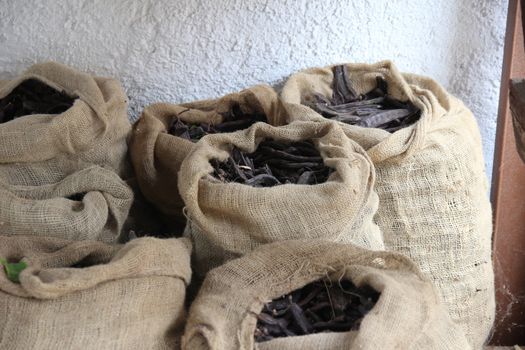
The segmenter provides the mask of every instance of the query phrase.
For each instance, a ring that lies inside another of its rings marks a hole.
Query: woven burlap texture
[[[262,244],[290,239],[319,238],[331,241],[352,243],[372,249],[383,249],[382,235],[372,220],[377,207],[378,199],[373,189],[375,177],[372,165],[366,153],[359,145],[347,138],[336,123],[328,122],[323,123],[299,122],[287,126],[275,127],[265,123],[257,123],[244,131],[204,136],[183,162],[179,175],[179,190],[184,201],[188,222],[185,233],[193,239],[195,260],[194,272],[201,277],[209,270],[229,260],[243,255]],[[319,151],[325,165],[334,170],[326,182],[314,185],[285,184],[266,188],[257,188],[238,183],[223,183],[212,176],[213,168],[210,163],[211,159],[226,160],[232,147],[237,147],[241,150],[250,153],[255,151],[259,143],[266,138],[286,143],[311,140]]]
[[[373,64],[347,64],[349,80],[358,93],[365,93],[376,87],[376,77],[380,76],[388,83],[388,94],[397,99],[412,102],[422,113],[419,122],[391,134],[381,129],[368,129],[340,123],[346,134],[366,149],[376,169],[377,179],[375,188],[380,200],[376,220],[384,235],[386,248],[403,253],[412,258],[426,275],[433,281],[453,320],[463,328],[473,348],[479,349],[489,334],[494,318],[495,307],[493,270],[491,256],[492,218],[479,131],[475,118],[463,103],[448,93],[432,79],[412,74],[401,74],[389,60]],[[331,99],[333,75],[331,67],[309,69],[290,76],[282,91],[283,104],[294,111],[290,116],[296,116],[297,120],[322,121],[327,120],[305,105],[312,102],[316,92]]]
[[[127,98],[119,82],[113,79],[91,76],[58,63],[50,62],[31,66],[28,70],[13,80],[0,81],[0,98],[7,96],[13,89],[27,79],[36,79],[76,99],[72,107],[60,114],[53,115],[43,114],[24,116],[0,125],[0,164],[49,161],[50,171],[61,166],[62,160],[77,160],[109,168],[123,174],[127,172],[129,167],[126,158],[127,147],[126,139],[132,128],[127,116]]]
[[[195,124],[201,123],[216,124],[222,122],[226,113],[235,108],[248,115],[256,114],[265,115],[269,123],[276,125],[280,124],[278,111],[280,111],[277,94],[272,88],[266,85],[259,85],[216,99],[199,101],[177,105],[164,103],[156,104],[146,107],[139,121],[134,125],[130,146],[131,158],[140,188],[146,198],[168,217],[180,223],[186,221],[182,212],[183,203],[177,188],[177,176],[182,162],[194,145],[191,141],[169,134],[169,129],[176,116],[186,123]]]
[[[78,162],[70,162],[62,162],[60,171],[50,171],[48,162],[15,164],[16,166],[0,166],[0,234],[11,235],[35,234],[42,237],[46,236],[72,240],[98,240],[106,242],[116,242],[121,234],[122,228],[133,201],[133,191],[114,171],[90,164],[78,170]]]
[[[219,267],[209,272],[197,297],[191,306],[183,339],[183,350],[201,350],[278,349],[282,350],[377,349],[451,349],[464,350],[470,348],[460,328],[452,322],[445,308],[440,302],[431,282],[421,274],[413,262],[400,254],[389,252],[370,251],[348,244],[340,244],[316,240],[297,240],[269,244],[258,248],[250,254]],[[378,302],[362,321],[359,330],[339,333],[327,332],[310,335],[279,338],[265,342],[254,343],[254,333],[258,315],[263,308],[263,304],[319,279],[327,279],[329,283],[337,284],[342,279],[350,280],[357,286],[368,285],[381,293]]]
[[[29,266],[19,274],[20,283],[14,283],[7,279],[4,273],[0,272],[0,348],[7,350],[34,349],[138,349],[173,349],[178,343],[185,314],[184,309],[185,290],[191,276],[190,261],[191,243],[186,239],[169,239],[141,238],[124,245],[110,245],[100,242],[91,241],[73,242],[45,237],[29,236],[0,236],[0,257],[15,261],[22,259]]]

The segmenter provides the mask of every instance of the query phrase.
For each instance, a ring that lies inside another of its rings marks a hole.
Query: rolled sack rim
[[[182,238],[166,240],[149,237],[142,237],[125,244],[114,245],[97,241],[73,241],[61,239],[45,238],[46,240],[59,242],[60,246],[50,252],[44,251],[37,252],[42,258],[27,256],[20,257],[29,265],[19,275],[20,283],[15,283],[7,279],[4,274],[0,274],[0,291],[10,295],[25,298],[34,298],[42,300],[51,300],[66,297],[70,294],[93,290],[102,284],[111,283],[119,280],[135,278],[144,278],[154,276],[179,279],[187,287],[191,279],[190,257],[192,246],[187,238]],[[108,260],[85,267],[70,267],[82,260],[101,252],[108,256]],[[159,246],[165,261],[170,263],[164,264],[148,252],[148,248]],[[63,256],[70,251],[75,251],[73,259],[64,263]],[[16,236],[5,236],[0,235],[0,239],[15,240]],[[173,258],[172,253],[181,259],[175,263],[168,262]],[[44,260],[47,265],[60,265],[56,267],[42,267]],[[141,252],[140,257],[145,258],[146,262],[136,257]],[[30,243],[26,248],[30,251],[31,247]],[[17,236],[27,238],[32,236]],[[44,247],[49,242],[43,242]],[[170,254],[170,260],[166,257]]]
[[[0,178],[0,195],[11,205],[6,209],[1,205],[0,216],[10,219],[0,222],[0,232],[7,234],[14,226],[19,230],[37,233],[39,224],[46,227],[45,232],[52,232],[53,228],[58,228],[65,223],[48,222],[49,217],[62,217],[63,221],[70,224],[69,229],[71,238],[81,237],[85,234],[99,233],[95,238],[107,240],[109,237],[105,230],[106,225],[115,223],[120,227],[121,216],[120,211],[127,213],[133,201],[133,191],[118,175],[104,168],[97,166],[92,166],[65,176],[58,182],[39,186],[11,185]],[[95,186],[80,179],[95,177],[99,180]],[[25,213],[25,218],[11,215],[17,208]],[[79,200],[71,199],[67,197],[81,193],[85,195]],[[28,222],[27,217],[35,218]],[[65,237],[61,234],[54,237]],[[86,228],[90,228],[89,232]]]
[[[78,193],[103,192],[107,192],[115,198],[123,200],[133,200],[133,191],[116,173],[100,166],[92,165],[65,175],[62,179],[54,183],[34,186],[28,185],[13,185],[9,184],[0,178],[0,189],[5,189],[11,192],[21,198],[31,197],[31,200],[38,192],[44,195],[38,195],[33,199],[41,200],[46,198],[44,194],[60,192],[62,196],[70,196]],[[75,180],[84,177],[88,178],[94,175],[99,181],[96,187],[91,183]],[[75,183],[77,187],[73,190],[68,188],[68,183]],[[62,188],[69,190],[63,191]]]

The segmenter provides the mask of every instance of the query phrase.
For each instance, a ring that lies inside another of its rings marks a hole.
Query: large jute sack
[[[139,185],[145,197],[167,216],[179,223],[185,223],[185,219],[182,213],[183,203],[177,188],[177,177],[182,161],[194,146],[191,141],[167,133],[176,117],[187,123],[195,124],[202,123],[216,124],[224,121],[224,115],[235,109],[239,110],[246,115],[265,115],[269,124],[281,125],[277,94],[270,86],[260,85],[235,93],[229,94],[219,99],[199,101],[177,105],[164,103],[151,105],[146,107],[139,121],[134,125],[130,145],[130,150],[132,162]]]
[[[250,254],[232,261],[209,272],[190,310],[182,342],[184,350],[214,349],[218,350],[259,349],[299,350],[346,349],[437,349],[471,349],[460,328],[452,322],[430,281],[420,273],[416,265],[403,255],[396,253],[365,250],[352,245],[315,240],[295,240],[284,242],[277,242],[260,247]],[[320,279],[336,284],[348,279],[358,287],[369,286],[380,293],[379,299],[373,308],[363,319],[358,330],[342,332],[325,332],[299,336],[284,337],[262,342],[254,343],[254,333],[258,315],[262,310],[265,303]]]
[[[23,260],[29,266],[19,274],[19,283],[12,282],[0,270],[0,348],[7,350],[32,349],[171,349],[176,348],[185,316],[184,307],[185,292],[191,276],[190,261],[191,243],[186,239],[169,239],[141,238],[124,245],[111,245],[93,241],[73,242],[46,237],[28,236],[0,236],[0,257],[13,261]]]
[[[366,93],[375,87],[377,75],[388,83],[388,94],[401,101],[410,101],[421,110],[421,117],[416,123],[392,134],[382,130],[340,124],[348,136],[363,146],[374,164],[377,173],[376,190],[380,200],[376,220],[383,233],[386,248],[403,253],[413,259],[425,274],[433,281],[453,320],[462,326],[473,348],[479,348],[489,334],[494,318],[495,309],[493,271],[491,260],[491,236],[492,230],[491,209],[488,197],[488,185],[485,173],[480,135],[475,118],[462,102],[446,92],[440,85],[431,79],[417,75],[400,73],[390,61],[373,64],[346,64],[349,80],[357,93]],[[297,111],[289,115],[301,120],[324,121],[323,117],[304,105],[310,103],[315,92],[331,99],[333,75],[331,67],[309,69],[292,75],[286,83],[282,92],[285,107]]]
[[[78,169],[78,162],[62,162],[61,171],[51,170],[46,162],[0,166],[0,234],[13,235],[33,234],[40,236],[49,236],[72,240],[98,240],[106,242],[114,242],[118,240],[133,200],[133,191],[114,171],[94,165],[87,165],[83,168]]]
[[[37,80],[75,99],[74,105],[61,114],[42,114],[28,115],[0,124],[0,164],[23,162],[37,162],[50,160],[50,171],[61,166],[61,159],[78,160],[102,166],[123,173],[127,170],[126,159],[127,146],[126,139],[132,127],[127,116],[127,98],[119,82],[113,79],[91,76],[58,63],[49,62],[34,65],[17,78],[7,81],[0,81],[0,99],[6,97],[18,86],[28,80]]]
[[[347,138],[336,123],[329,122],[323,123],[298,122],[286,126],[276,127],[263,123],[254,124],[248,129],[232,133],[204,136],[183,162],[179,174],[179,190],[186,206],[185,211],[188,218],[185,234],[193,239],[195,260],[194,271],[200,278],[209,270],[231,259],[244,255],[260,245],[276,241],[307,238],[352,243],[372,249],[383,249],[382,234],[372,220],[379,202],[373,189],[375,178],[373,167],[366,153],[359,145]],[[272,187],[258,188],[243,184],[221,182],[211,175],[213,168],[210,162],[213,158],[223,162],[229,156],[229,152],[234,146],[248,153],[254,152],[260,142],[266,139],[271,139],[287,143],[308,140],[312,141],[323,159],[324,164],[334,170],[326,182],[314,185],[285,184]]]

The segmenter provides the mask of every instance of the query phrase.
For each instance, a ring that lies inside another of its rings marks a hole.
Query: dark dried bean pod
[[[395,109],[393,110],[386,110],[382,112],[379,112],[366,118],[363,118],[358,124],[359,126],[368,127],[378,127],[399,118],[402,118],[410,115],[410,111],[407,109]]]
[[[318,156],[305,156],[293,154],[286,151],[277,150],[264,146],[259,150],[268,154],[280,157],[280,158],[292,161],[303,162],[322,162],[322,157]]]
[[[311,333],[312,329],[312,325],[310,323],[304,315],[303,311],[300,306],[294,303],[292,303],[290,307],[290,310],[294,319],[296,323],[304,334],[307,334]]]
[[[281,183],[277,178],[271,175],[265,174],[260,174],[248,179],[244,182],[247,185],[251,185],[255,187],[269,187],[277,185],[280,185]]]
[[[257,317],[259,321],[260,321],[264,324],[269,325],[279,325],[279,323],[275,318],[268,314],[264,313],[260,313]]]

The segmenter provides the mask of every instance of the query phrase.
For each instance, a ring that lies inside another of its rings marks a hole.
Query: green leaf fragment
[[[21,261],[14,263],[10,263],[5,260],[6,259],[0,258],[0,264],[3,265],[8,279],[13,282],[17,283],[21,282],[19,280],[19,275],[26,267],[27,269],[27,263],[22,261]]]

